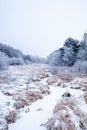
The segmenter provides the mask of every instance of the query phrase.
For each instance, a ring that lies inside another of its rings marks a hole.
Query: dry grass
[[[62,110],[66,110],[68,113],[68,109],[72,110],[74,114],[80,117],[80,118],[84,117],[84,115],[81,111],[79,107],[78,106],[77,107],[78,103],[75,98],[71,97],[73,98],[69,98],[67,97],[65,98],[60,102],[56,105],[53,111],[54,115],[55,114],[60,111]]]
[[[14,103],[14,108],[18,110],[18,109],[23,108],[25,108],[23,107],[30,105],[25,101],[18,101]]]
[[[39,92],[32,92],[34,91],[30,92],[29,91],[27,99],[31,101],[32,102],[37,101],[35,100],[42,99],[43,98],[42,94]]]
[[[14,94],[13,98],[17,104],[17,106],[19,102],[20,105],[26,106],[30,104],[29,103],[31,102],[27,101],[27,97],[26,94],[25,94],[18,93]],[[21,106],[20,108],[22,108]]]
[[[9,111],[7,115],[5,117],[7,124],[14,123],[15,122],[17,118],[17,114],[16,111],[11,110],[13,111]]]
[[[49,77],[46,82],[47,82],[48,85],[52,85],[59,86],[63,85],[64,81],[64,79],[61,79],[64,77],[60,77],[58,76],[54,75],[50,77]]]
[[[79,85],[83,91],[87,91],[87,81],[81,81],[79,84]],[[87,80],[87,79],[86,78],[86,80]]]
[[[41,83],[37,82],[35,83],[36,89],[37,87],[40,93],[41,91],[41,94],[49,95],[50,94],[50,90],[48,85]]]
[[[75,105],[76,105],[76,103],[75,99],[71,98],[65,98],[63,99],[59,102],[57,103],[53,111],[54,115],[55,114],[61,110],[67,110],[67,108],[65,107],[67,107],[73,110]]]
[[[57,76],[52,76],[48,78],[46,82],[47,82],[48,85],[51,85],[56,83],[58,85],[59,84],[60,86],[61,82],[61,79]]]
[[[14,101],[15,99],[14,107],[17,109],[24,108],[24,107],[29,105],[29,103],[30,105],[32,101],[33,102],[39,99],[42,99],[43,97],[41,93],[40,92],[36,92],[30,91],[29,93],[25,94],[16,93],[13,97]]]
[[[48,122],[47,126],[47,130],[76,130],[75,127],[74,123],[68,118],[70,117],[67,117],[68,115],[66,117],[54,118],[56,119],[53,118],[49,119]]]
[[[47,129],[48,130],[85,130],[87,129],[86,125],[87,127],[86,122],[87,124],[87,115],[84,114],[77,105],[78,105],[78,103],[75,98],[64,98],[64,99],[57,103],[53,111],[54,116],[50,119],[48,121],[46,125]],[[75,118],[73,121],[73,117]]]
[[[43,98],[43,94],[47,95],[50,94],[50,90],[48,86],[48,85],[42,83],[36,82],[36,84],[35,82],[33,86],[29,86],[29,89],[27,93],[21,92],[15,93],[13,96],[13,100],[15,100],[14,106],[17,110],[21,108],[25,108],[24,107],[29,105],[29,103],[30,105],[32,101],[33,102],[39,99],[42,99]]]
[[[32,64],[30,65],[10,66],[8,71],[0,72],[0,84],[1,88],[0,89],[4,95],[5,96],[9,99],[9,102],[5,101],[7,102],[4,104],[1,103],[0,116],[0,130],[7,130],[8,124],[11,123],[15,122],[16,118],[16,115],[15,110],[18,114],[20,112],[20,108],[24,108],[24,107],[29,105],[33,102],[39,99],[42,99],[43,97],[43,95],[47,95],[51,93],[50,92],[48,85],[44,84],[42,81],[42,79],[47,78],[49,76],[48,71],[48,67],[47,65],[39,64]],[[26,83],[29,81],[26,81],[30,78],[33,80],[29,83],[29,89],[27,93],[26,92]],[[8,107],[10,107],[11,110],[7,113],[7,111]],[[3,108],[5,108],[6,111],[5,112]],[[2,121],[1,117],[2,115],[3,119]],[[36,85],[34,84],[39,83]],[[41,83],[39,82],[40,80],[41,82]],[[33,86],[31,84],[32,84],[33,82]],[[10,105],[8,106],[6,105]]]

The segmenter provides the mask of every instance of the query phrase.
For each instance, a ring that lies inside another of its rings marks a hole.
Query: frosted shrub
[[[61,76],[66,76],[71,74],[71,67],[65,66],[60,67],[52,66],[51,65],[49,72],[50,70],[51,74]]]
[[[26,60],[23,62],[27,65],[31,64],[32,62],[28,60]]]
[[[73,69],[74,71],[83,73],[87,74],[87,61],[82,61],[80,60],[78,61],[74,64]]]
[[[47,130],[87,130],[87,115],[85,114],[84,113],[78,106],[78,102],[79,103],[77,99],[73,97],[71,98],[69,97],[67,98],[68,97],[64,98],[58,102],[53,110],[53,117],[48,120],[46,124]]]
[[[9,58],[9,65],[23,65],[24,61],[22,60],[24,59],[18,58],[12,57],[14,58]]]
[[[3,54],[5,53],[0,53],[0,70],[4,70],[8,69],[8,58]]]

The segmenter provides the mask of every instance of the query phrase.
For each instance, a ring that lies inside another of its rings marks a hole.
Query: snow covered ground
[[[76,99],[78,102],[75,107],[77,107],[81,109],[82,113],[87,114],[86,110],[87,106],[85,101],[84,98],[84,94],[87,90],[87,83],[86,81],[87,77],[75,77],[74,75],[74,78],[68,80],[65,78],[62,79],[58,76],[51,75],[49,72],[49,67],[45,65],[40,65],[34,64],[27,66],[16,66],[10,67],[8,71],[4,72],[5,73],[2,72],[0,76],[0,130],[7,130],[5,129],[12,130],[48,130],[52,130],[47,128],[52,123],[48,123],[49,119],[53,118],[55,124],[59,124],[56,118],[54,118],[59,116],[60,115],[54,116],[53,110],[58,102],[65,102],[66,98],[63,94],[68,93],[70,94],[69,100]],[[74,120],[76,116],[74,114],[69,108],[67,108],[68,112],[72,115],[72,119]],[[78,119],[77,121],[76,119],[77,123],[78,125]],[[83,130],[83,129],[84,128],[80,129]]]
[[[22,115],[24,116],[14,124],[11,124],[9,128],[9,130],[20,130],[18,129],[22,130],[26,129],[27,130],[46,130],[46,126],[45,128],[44,125],[47,121],[49,118],[53,116],[53,112],[52,114],[53,109],[56,104],[58,100],[62,98],[61,96],[65,93],[63,92],[66,92],[66,88],[65,88],[50,86],[51,94],[45,97],[41,100],[36,101],[36,102],[29,106],[30,112],[26,114]],[[82,95],[82,91],[78,91],[77,95],[75,92],[74,94],[74,90],[72,91],[74,95],[78,97],[78,93],[80,95]]]

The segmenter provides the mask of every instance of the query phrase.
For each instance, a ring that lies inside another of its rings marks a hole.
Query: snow
[[[55,125],[56,128],[59,123],[58,120],[56,120]]]
[[[53,112],[54,107],[56,104],[58,100],[60,100],[63,93],[66,92],[66,88],[65,88],[50,86],[51,94],[45,97],[41,100],[36,101],[36,102],[29,106],[30,112],[26,114],[24,112],[24,114],[20,120],[16,120],[18,121],[14,124],[12,124],[9,126],[9,130],[20,130],[18,129],[22,130],[26,129],[27,130],[45,130],[47,129],[43,126],[41,126],[41,124],[45,124],[50,117],[52,117],[53,113],[52,110]],[[78,90],[77,91],[76,93],[75,90],[73,90],[69,88],[68,92],[69,91],[72,91],[70,92],[74,94],[72,95],[76,95],[78,98],[78,95],[82,95],[82,91]],[[40,111],[37,110],[41,109],[40,110]]]
[[[73,111],[74,110],[68,109],[69,113],[71,116],[71,118],[77,129],[77,130],[81,130],[79,126],[79,117],[74,114]]]
[[[78,107],[85,113],[83,114],[87,114],[87,105],[84,100],[82,96],[79,98],[80,104],[79,102]]]
[[[18,129],[25,130],[23,129],[30,130],[28,129],[32,130],[36,130],[34,129],[41,130],[45,130],[46,128],[42,126],[41,125],[41,124],[45,124],[47,122],[48,118],[52,116],[52,111],[54,107],[55,106],[58,99],[61,98],[60,94],[57,93],[61,93],[62,95],[63,91],[62,92],[60,88],[60,90],[56,88],[52,87],[51,88],[51,94],[48,96],[44,97],[44,99],[36,101],[36,102],[31,105],[30,104],[29,110],[30,108],[30,112],[28,114],[24,114],[23,117],[14,124],[12,124],[9,128],[9,130],[18,130],[16,129],[20,130]],[[38,111],[39,107],[40,109],[42,110]]]
[[[84,100],[82,97],[82,96],[84,93],[82,90],[78,89],[72,89],[72,86],[78,86],[78,82],[82,82],[82,79],[80,78],[76,78],[73,80],[69,82],[62,82],[62,85],[58,86],[55,85],[56,83],[53,85],[48,85],[46,81],[47,81],[48,77],[47,77],[43,79],[40,79],[39,83],[38,80],[36,83],[32,82],[33,83],[29,84],[29,90],[35,92],[39,91],[40,87],[39,85],[41,85],[41,87],[45,87],[43,86],[46,85],[51,89],[49,89],[51,93],[48,95],[43,95],[43,99],[40,99],[32,103],[28,106],[19,110],[20,112],[21,118],[17,120],[14,124],[10,124],[9,126],[9,130],[45,130],[47,129],[44,125],[48,120],[49,119],[53,116],[53,110],[57,102],[63,98],[62,95],[67,92],[68,92],[73,96],[79,100],[80,102],[78,105],[79,109],[80,107],[82,111],[87,114],[87,105],[86,105]],[[27,79],[29,75],[24,75],[26,72],[27,70],[27,74],[34,66],[31,65],[30,68],[27,68],[25,69],[26,66],[23,67],[25,68],[21,68],[20,67],[19,70],[15,70],[17,69],[19,69],[15,67],[15,69],[13,68],[11,68],[11,80],[14,79],[16,80],[10,82],[9,84],[3,83],[0,84],[1,88],[0,89],[0,114],[2,113],[6,114],[10,108],[12,111],[12,109],[14,102],[11,96],[8,96],[3,93],[4,92],[9,92],[13,94],[14,94],[17,92],[22,92],[22,93],[26,92],[26,79]],[[70,112],[72,116],[72,120],[76,122],[75,123],[77,126],[78,128],[78,120],[71,110]],[[56,120],[55,125],[56,127],[58,123],[58,122]],[[36,67],[39,68],[37,67],[39,66],[35,66],[35,73],[36,71]],[[49,77],[53,75],[49,74]],[[63,87],[64,84],[67,87]],[[22,69],[24,71],[21,73]],[[9,103],[10,103],[10,105],[6,105]],[[37,82],[38,85],[36,85]],[[49,73],[48,71],[47,73]],[[36,76],[35,74],[34,76]],[[64,110],[63,112],[65,112]],[[46,90],[46,87],[45,88]]]
[[[13,101],[12,100],[10,97],[6,96],[1,92],[0,93],[0,113],[1,115],[2,111],[5,116],[6,112],[12,108]],[[9,103],[10,103],[10,104],[9,105]]]
[[[0,103],[2,103],[7,100],[6,96],[1,92],[0,93]]]

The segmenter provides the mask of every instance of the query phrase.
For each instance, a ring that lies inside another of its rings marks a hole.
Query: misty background
[[[63,46],[64,42],[68,37],[72,37],[81,40],[84,32],[86,31],[87,27],[87,0],[0,0],[0,42],[14,47],[23,51],[23,53],[27,54],[36,55],[40,56],[45,57],[50,53],[55,50]]]

